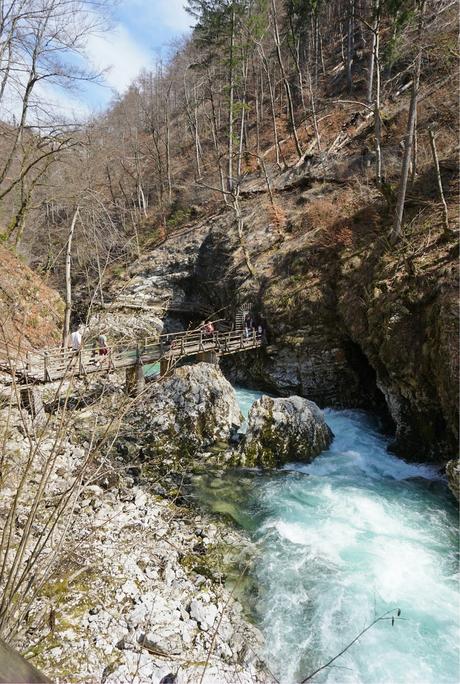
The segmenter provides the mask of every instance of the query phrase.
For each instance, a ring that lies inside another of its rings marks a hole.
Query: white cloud
[[[152,53],[133,38],[124,26],[119,24],[111,31],[101,35],[90,36],[87,41],[86,52],[93,67],[98,70],[108,70],[104,75],[104,79],[107,84],[119,93],[123,92],[136,77],[142,69],[152,64]]]
[[[185,0],[153,0],[150,6],[150,10],[151,14],[155,13],[158,18],[164,25],[173,30],[179,32],[184,32],[188,30],[193,22],[193,18],[188,14],[186,12],[184,8]]]
[[[126,10],[129,12],[136,12],[143,22],[152,26],[152,28],[162,26],[179,33],[188,31],[193,23],[193,19],[185,10],[186,0],[122,0],[120,7],[122,13],[126,18]]]
[[[143,69],[152,67],[164,47],[175,36],[189,31],[193,20],[184,10],[185,0],[121,0],[114,13],[114,26],[108,31],[88,36],[85,51],[87,59],[70,57],[69,61],[81,67],[89,66],[92,70],[104,72],[101,80],[106,88],[96,84],[82,83],[80,89],[67,90],[49,81],[43,81],[36,85],[28,119],[29,123],[37,123],[45,121],[49,114],[58,117],[83,120],[105,107],[109,102],[113,93],[122,94]],[[10,120],[17,119],[20,115],[22,95],[25,84],[20,82],[16,87],[9,87],[2,102],[3,118]]]
[[[80,121],[87,119],[93,113],[84,95],[75,90],[66,89],[50,81],[44,79],[36,83],[30,98],[26,121],[26,125],[46,125],[51,122]],[[2,120],[17,123],[21,117],[22,107],[27,78],[27,73],[25,72],[12,83],[7,84],[2,102]]]
[[[92,112],[90,107],[83,97],[74,92],[70,92],[51,83],[42,83],[37,88],[35,92],[35,97],[38,102],[43,103],[42,107],[36,113],[34,118],[43,123],[53,119],[60,121],[64,120],[69,121],[81,121],[86,119],[90,116]]]

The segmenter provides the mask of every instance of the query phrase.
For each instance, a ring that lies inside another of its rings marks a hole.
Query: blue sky
[[[85,52],[88,67],[97,72],[103,72],[102,84],[88,83],[76,89],[64,88],[50,81],[39,81],[34,91],[36,106],[29,111],[29,123],[39,122],[43,124],[49,117],[80,121],[101,113],[117,95],[122,95],[142,69],[152,68],[160,58],[166,60],[170,52],[171,42],[188,34],[193,20],[184,9],[185,0],[114,0],[109,30],[87,36]],[[17,120],[21,112],[23,94],[20,84],[14,83],[7,91],[2,102],[2,117],[8,120]],[[77,63],[82,67],[80,59],[70,54],[67,64]]]
[[[112,11],[113,26],[108,32],[90,36],[87,45],[87,52],[90,64],[96,69],[107,70],[104,76],[104,86],[91,85],[68,103],[77,115],[85,114],[85,110],[91,112],[99,112],[106,107],[114,95],[123,93],[142,69],[152,67],[159,58],[167,58],[171,41],[189,33],[192,17],[186,13],[184,8],[185,0],[120,0]]]

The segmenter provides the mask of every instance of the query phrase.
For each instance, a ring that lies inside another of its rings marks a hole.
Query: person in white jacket
[[[80,351],[82,343],[82,335],[80,329],[78,329],[71,333],[70,339],[71,347],[74,352],[76,352]]]

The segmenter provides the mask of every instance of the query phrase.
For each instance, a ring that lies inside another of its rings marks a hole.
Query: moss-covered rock
[[[456,498],[456,499],[460,501],[460,463],[457,459],[453,459],[448,462],[446,466],[446,472],[448,480],[448,484],[450,489]]]
[[[276,399],[265,396],[254,403],[249,414],[247,434],[237,457],[241,465],[253,467],[275,468],[292,461],[309,462],[330,445],[333,435],[317,405],[312,402],[297,396]]]
[[[209,452],[224,451],[228,445],[234,431],[238,430],[243,420],[234,390],[216,365],[204,363],[177,368],[171,375],[162,382],[154,384],[139,404],[127,415],[124,428],[126,435],[121,437],[120,446],[131,458],[142,451],[145,460],[156,457],[168,460],[172,459],[193,457],[199,452]]]

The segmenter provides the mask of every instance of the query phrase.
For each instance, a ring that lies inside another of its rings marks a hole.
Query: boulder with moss
[[[173,373],[162,381],[153,384],[127,416],[121,442],[122,448],[127,448],[133,457],[136,451],[141,452],[145,460],[159,456],[163,459],[193,457],[199,452],[223,452],[228,446],[233,434],[238,430],[243,420],[234,389],[215,364],[199,363],[178,368]]]
[[[248,417],[248,429],[238,457],[240,465],[252,467],[275,468],[294,461],[309,462],[329,446],[334,435],[326,423],[322,412],[315,403],[298,396],[292,396],[288,398],[272,398],[264,396],[253,404]]]
[[[458,501],[460,499],[460,461],[456,459],[451,459],[446,465],[446,471],[448,482],[448,486]]]

